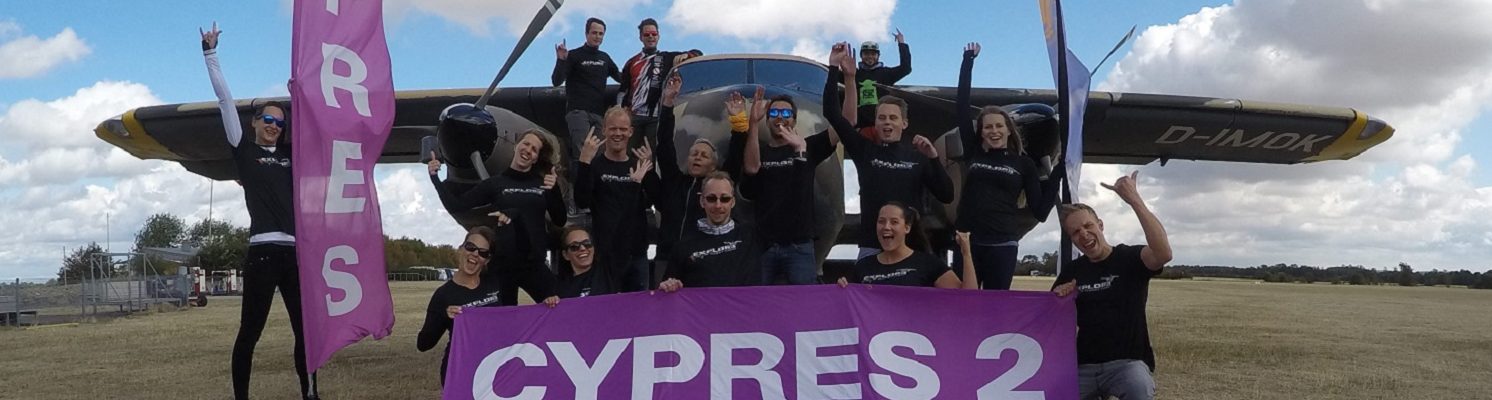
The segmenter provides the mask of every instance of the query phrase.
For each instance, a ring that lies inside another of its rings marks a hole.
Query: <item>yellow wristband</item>
[[[745,112],[741,112],[730,116],[729,119],[732,126],[732,130],[736,132],[746,132],[749,128],[749,120]]]

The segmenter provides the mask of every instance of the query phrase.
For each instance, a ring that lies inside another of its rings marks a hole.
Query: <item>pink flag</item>
[[[394,319],[387,281],[379,205],[373,179],[374,169],[392,124],[394,105],[391,63],[382,25],[381,0],[296,0],[294,7],[290,90],[292,102],[292,130],[296,231],[307,364],[312,372],[329,360],[335,351],[370,335],[378,339],[390,334]]]

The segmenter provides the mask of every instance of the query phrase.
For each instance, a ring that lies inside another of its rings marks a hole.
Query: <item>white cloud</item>
[[[89,147],[102,150],[110,147],[94,135],[93,130],[100,122],[133,108],[162,103],[145,85],[129,82],[103,81],[76,91],[71,96],[49,101],[30,99],[19,101],[7,107],[4,114],[0,114],[0,140],[5,143],[6,148],[19,144],[34,150],[62,147]]]
[[[1476,187],[1470,180],[1485,149],[1466,149],[1460,138],[1469,123],[1485,113],[1492,92],[1492,28],[1492,2],[1446,1],[1431,9],[1412,1],[1307,2],[1284,0],[1255,0],[1199,10],[1174,24],[1147,28],[1099,88],[1103,90],[1209,96],[1352,107],[1383,119],[1398,129],[1393,139],[1354,160],[1289,166],[1183,162],[1141,167],[1141,192],[1165,224],[1180,264],[1247,265],[1282,262],[1321,265],[1357,264],[1382,268],[1406,261],[1420,269],[1489,269],[1492,257],[1492,222],[1484,217],[1492,212],[1492,187]],[[1143,242],[1143,235],[1131,212],[1112,194],[1097,188],[1097,182],[1109,182],[1135,167],[1085,166],[1085,197],[1104,218],[1111,242]],[[1055,224],[1047,223],[1027,237],[1028,253],[1055,248]]]
[[[33,35],[16,38],[0,44],[0,79],[28,78],[41,75],[56,67],[69,62],[74,62],[91,53],[91,48],[70,28],[64,28],[60,33],[46,40]],[[21,32],[20,26],[14,22],[0,21],[0,37],[7,37]]]
[[[450,216],[441,204],[428,177],[425,165],[381,165],[377,167],[378,174],[384,176],[376,182],[382,214],[384,233],[391,237],[411,237],[421,239],[432,245],[447,244],[455,245],[463,236],[463,230]]]
[[[519,35],[525,30],[535,14],[548,0],[509,0],[499,1],[477,0],[391,0],[384,3],[386,14],[396,20],[404,18],[413,13],[429,14],[454,22],[478,36],[490,36],[494,21],[498,21],[503,25],[504,31],[511,35]],[[547,32],[563,32],[582,25],[589,16],[601,16],[612,29],[633,26],[634,21],[629,19],[624,21],[617,20],[620,16],[629,15],[634,8],[651,3],[651,0],[569,0],[564,2],[557,15],[551,18]]]
[[[714,35],[742,39],[770,39],[837,38],[841,40],[885,40],[896,4],[895,0],[831,0],[808,2],[781,0],[769,0],[749,2],[722,0],[679,0],[674,2],[668,13],[668,19],[686,33]]]

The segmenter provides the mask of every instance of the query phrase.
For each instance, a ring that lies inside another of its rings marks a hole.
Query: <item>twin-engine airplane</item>
[[[1194,160],[1286,164],[1349,159],[1393,136],[1392,126],[1350,108],[1294,105],[1227,99],[1148,94],[1091,92],[1084,121],[1083,144],[1085,162],[1123,164]],[[422,161],[422,138],[439,133],[439,147],[448,167],[448,181],[473,185],[480,180],[477,161],[489,171],[500,171],[509,164],[516,136],[531,128],[562,134],[555,138],[565,141],[565,90],[557,87],[505,88],[493,94],[486,107],[496,128],[482,132],[458,129],[440,129],[442,112],[452,105],[478,102],[482,88],[397,91],[394,126],[383,149],[380,163],[412,163]],[[795,56],[746,54],[696,57],[680,64],[677,70],[685,82],[676,106],[675,147],[685,150],[699,137],[716,143],[723,164],[730,130],[722,104],[732,91],[750,98],[758,85],[765,87],[769,98],[780,93],[794,96],[799,109],[796,131],[818,133],[828,128],[819,105],[828,69],[821,63]],[[141,159],[177,161],[190,171],[215,180],[234,180],[236,176],[215,101],[142,107],[99,123],[95,135]],[[933,138],[956,187],[961,187],[964,152],[956,135],[954,87],[887,86],[882,89],[909,101],[908,132]],[[1015,111],[1029,157],[1055,155],[1061,141],[1052,107],[1059,101],[1056,91],[975,87],[972,93],[972,106],[1000,105]],[[818,168],[816,194],[818,216],[811,228],[817,235],[817,254],[821,264],[833,244],[854,242],[858,217],[844,214],[843,153]],[[943,205],[930,199],[933,210],[926,210],[930,238],[950,238],[956,204]],[[284,97],[238,100],[237,108],[247,132],[255,105],[270,101],[289,102]],[[488,223],[485,214],[447,208],[456,221],[466,227]],[[658,161],[658,168],[682,168],[686,151],[679,151],[680,159]],[[1028,232],[1037,222],[1031,218],[1024,226]]]

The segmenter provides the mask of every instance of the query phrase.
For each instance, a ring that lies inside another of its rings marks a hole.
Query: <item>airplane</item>
[[[1298,105],[1219,98],[1091,91],[1083,129],[1084,162],[1141,165],[1156,161],[1185,160],[1291,164],[1350,159],[1392,137],[1393,126],[1351,108]],[[474,185],[485,171],[500,171],[508,165],[518,135],[530,129],[565,135],[565,90],[561,87],[516,87],[497,90],[485,107],[495,128],[483,134],[442,127],[445,112],[454,105],[471,104],[486,93],[482,88],[396,91],[396,115],[379,163],[415,163],[427,157],[431,145],[421,142],[434,135],[450,182]],[[800,110],[795,131],[815,133],[828,129],[819,103],[829,67],[812,59],[774,54],[725,54],[696,57],[680,63],[676,70],[685,80],[675,108],[675,145],[685,150],[697,137],[711,140],[721,152],[718,162],[723,164],[730,132],[722,103],[732,91],[750,98],[759,84],[768,95],[792,94]],[[216,180],[234,180],[236,173],[222,129],[216,101],[139,107],[99,123],[95,135],[139,158],[175,161],[194,173]],[[963,154],[955,125],[955,87],[911,86],[882,86],[883,92],[908,100],[908,132],[932,138],[957,189],[962,186]],[[1062,140],[1053,107],[1059,100],[1054,90],[973,88],[971,106],[999,105],[1014,111],[1029,157],[1057,156]],[[815,207],[822,216],[813,223],[821,272],[831,246],[854,243],[859,216],[844,214],[843,151],[817,168]],[[930,199],[926,227],[936,249],[949,250],[957,203],[944,205]],[[238,100],[236,106],[247,131],[255,106],[268,101],[289,102],[287,97]],[[483,213],[446,208],[463,228],[490,223]],[[657,168],[682,168],[684,150],[677,160],[659,160]],[[1028,232],[1037,222],[1029,216],[1022,228]],[[736,213],[749,220],[741,211],[750,205],[738,204]],[[612,85],[607,93],[614,98],[618,86]]]

